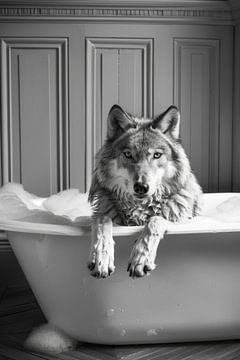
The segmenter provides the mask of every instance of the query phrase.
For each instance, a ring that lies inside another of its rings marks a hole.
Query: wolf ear
[[[107,136],[110,140],[111,139],[115,137],[120,133],[118,132],[122,133],[128,129],[134,126],[132,119],[121,107],[117,105],[113,105],[109,112],[108,116],[107,125]]]
[[[180,113],[177,107],[172,105],[162,114],[157,117],[157,118],[153,120],[153,124],[152,127],[160,129],[164,134],[172,136],[174,139],[178,139],[179,137],[180,123]]]

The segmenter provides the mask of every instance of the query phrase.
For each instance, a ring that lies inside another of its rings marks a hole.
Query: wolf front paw
[[[151,254],[149,252],[145,247],[141,240],[137,242],[137,243],[133,249],[130,258],[127,270],[129,272],[129,276],[133,278],[138,277],[142,277],[146,275],[149,275],[151,271],[155,269],[156,266],[154,262],[154,259],[151,258]]]
[[[131,253],[128,268],[129,276],[133,277],[142,277],[149,274],[156,267],[155,262],[156,255],[159,242],[163,237],[166,231],[168,226],[168,222],[164,219],[158,216],[154,216],[149,219],[149,221],[144,228],[143,232],[140,237],[136,242]]]
[[[133,278],[138,277],[143,277],[146,275],[150,275],[150,272],[154,269],[156,265],[154,264],[149,264],[146,260],[146,263],[139,263],[133,259],[133,261],[128,264],[128,268],[127,271],[129,272],[129,276]]]
[[[92,238],[90,255],[88,265],[91,275],[97,278],[105,278],[109,276],[115,270],[114,263],[114,246],[115,244],[112,235],[112,221],[110,217],[106,216],[100,216],[94,220],[92,227]]]
[[[113,273],[115,269],[113,256],[106,251],[102,251],[104,252],[94,252],[94,253],[90,255],[90,259],[88,263],[88,267],[92,276],[100,279],[101,278],[105,278],[109,276]]]

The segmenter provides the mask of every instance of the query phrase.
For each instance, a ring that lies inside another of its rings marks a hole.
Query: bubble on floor
[[[25,347],[32,351],[36,352],[51,353],[49,354],[56,353],[61,353],[59,352],[70,350],[75,348],[77,344],[77,341],[73,339],[69,336],[53,325],[49,324],[43,324],[34,329],[30,334],[24,344]]]

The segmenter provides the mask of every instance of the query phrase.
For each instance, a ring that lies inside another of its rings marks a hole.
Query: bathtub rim
[[[78,225],[50,224],[29,222],[18,220],[6,220],[0,219],[0,229],[5,231],[40,234],[66,236],[91,236],[91,225]],[[174,224],[175,223],[170,224],[167,234],[186,234],[217,233],[240,232],[240,222],[228,223],[224,223],[220,221],[207,222],[199,228],[198,219],[204,219],[202,215],[184,223]],[[113,225],[113,236],[119,236],[117,237],[126,236],[137,235],[141,233],[143,229],[143,226],[117,226]]]

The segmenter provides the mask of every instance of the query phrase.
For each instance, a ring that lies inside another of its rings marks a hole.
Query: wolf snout
[[[141,182],[135,182],[134,185],[134,191],[138,196],[142,196],[147,194],[149,190],[149,185],[145,183]]]

